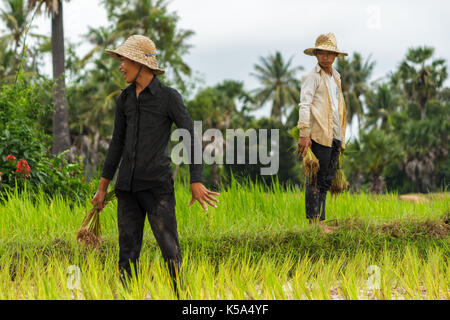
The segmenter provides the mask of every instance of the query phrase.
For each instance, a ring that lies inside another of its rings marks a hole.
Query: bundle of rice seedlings
[[[317,173],[320,167],[319,162],[315,155],[314,154],[309,147],[306,154],[303,158],[302,163],[302,167],[304,171],[305,175],[309,181],[315,180],[317,175]]]
[[[341,156],[339,156],[339,161],[338,168],[335,175],[330,188],[330,194],[336,196],[336,195],[341,193],[348,188],[349,184],[342,169],[341,168]]]
[[[100,210],[95,205],[85,216],[83,220],[80,228],[77,233],[76,237],[77,241],[86,247],[92,247],[96,249],[100,248],[102,242],[101,233],[100,214]],[[104,202],[109,202],[115,198],[115,193],[113,189],[112,191],[108,192],[105,198]]]
[[[305,156],[302,160],[301,154],[298,149],[299,148],[296,148],[299,158],[300,161],[302,161],[302,168],[304,171],[305,175],[308,179],[310,182],[313,178],[315,180],[318,171],[320,166],[318,160],[314,154],[311,150],[309,147]],[[297,142],[298,142],[299,138],[299,130],[297,126],[293,128],[292,128],[290,132],[291,137]]]

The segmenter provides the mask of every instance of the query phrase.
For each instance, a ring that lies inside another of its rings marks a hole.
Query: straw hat
[[[314,52],[316,50],[321,50],[330,51],[338,53],[338,57],[346,56],[349,54],[339,51],[337,48],[337,44],[335,36],[332,32],[327,34],[322,34],[317,37],[314,48],[309,48],[305,50],[304,51],[305,54],[313,56],[315,55]]]
[[[159,68],[157,64],[156,55],[156,48],[154,42],[147,37],[139,35],[131,35],[117,50],[106,50],[106,54],[107,53],[116,59],[120,60],[120,56],[122,56],[146,66],[152,70],[158,75],[162,74],[166,71]]]

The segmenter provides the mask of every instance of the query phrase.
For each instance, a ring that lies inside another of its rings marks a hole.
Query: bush
[[[16,85],[3,85],[0,92],[0,195],[17,188],[22,192],[26,186],[27,190],[36,190],[41,188],[48,194],[59,193],[68,198],[75,200],[84,200],[92,190],[91,186],[87,184],[84,178],[81,159],[77,159],[75,163],[68,163],[63,157],[65,152],[55,157],[50,155],[51,139],[39,125],[39,121],[52,110],[51,105],[42,102],[42,97],[46,95],[49,88],[47,83],[39,85],[19,81]]]

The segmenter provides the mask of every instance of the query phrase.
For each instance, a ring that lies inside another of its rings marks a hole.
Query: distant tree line
[[[224,132],[228,128],[280,129],[280,168],[277,176],[260,176],[259,165],[205,165],[206,183],[212,186],[226,185],[232,175],[242,180],[249,179],[270,185],[276,179],[283,185],[304,187],[304,177],[295,151],[296,143],[289,135],[289,130],[297,125],[302,66],[295,66],[278,51],[258,60],[251,75],[259,81],[259,87],[249,92],[242,81],[227,79],[213,86],[200,87],[201,80],[183,59],[192,47],[189,41],[194,34],[193,30],[183,30],[178,27],[179,16],[168,9],[166,0],[102,0],[108,19],[108,25],[89,31],[84,37],[91,45],[91,49],[83,58],[76,54],[76,44],[65,41],[62,18],[63,0],[5,0],[0,16],[0,79],[3,92],[10,94],[10,88],[19,82],[38,93],[27,95],[39,98],[40,111],[33,115],[34,129],[47,138],[39,140],[47,154],[55,156],[68,149],[67,158],[69,162],[82,161],[86,181],[98,178],[113,129],[115,98],[127,86],[119,71],[119,62],[105,54],[105,49],[117,47],[131,34],[143,34],[154,40],[158,50],[158,62],[167,72],[160,80],[184,93],[185,101],[193,119],[203,121],[203,130],[215,128]],[[449,143],[450,111],[450,89],[443,86],[447,76],[447,61],[435,57],[433,48],[425,46],[408,49],[398,68],[379,81],[369,82],[376,63],[369,57],[365,59],[357,51],[347,58],[338,58],[335,67],[341,74],[342,86],[347,108],[349,129],[360,133],[349,142],[343,154],[343,167],[349,181],[351,191],[363,190],[378,193],[386,191],[411,192],[424,192],[446,190],[450,179]],[[40,14],[48,14],[52,29],[51,38],[34,33],[33,18]],[[43,73],[43,59],[50,53],[52,57],[53,77],[49,80]],[[188,176],[187,165],[174,166],[174,175],[182,180]],[[269,104],[271,108],[270,116],[261,118],[253,116],[254,111]],[[28,147],[20,144],[14,147],[18,155],[24,155]],[[3,141],[0,151],[2,159],[10,153]],[[6,124],[0,126],[0,136],[5,137]],[[22,100],[17,107],[25,105]]]

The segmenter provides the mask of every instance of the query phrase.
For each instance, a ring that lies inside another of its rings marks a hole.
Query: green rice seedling
[[[327,202],[328,221],[342,227],[334,235],[325,235],[308,228],[304,213],[304,193],[295,189],[284,189],[276,182],[270,190],[256,183],[236,183],[221,192],[221,204],[208,219],[200,208],[185,206],[190,200],[189,188],[176,187],[178,228],[183,259],[180,281],[184,283],[180,291],[180,299],[449,299],[449,272],[448,268],[449,236],[444,216],[448,211],[450,198],[448,192],[422,203],[413,203],[400,200],[397,194],[374,195],[365,193],[352,194],[344,192],[341,197]],[[112,203],[102,211],[102,246],[99,251],[87,250],[79,246],[72,232],[77,229],[89,203],[75,204],[58,195],[49,198],[35,195],[33,199],[13,192],[0,203],[0,299],[176,299],[168,272],[150,228],[146,223],[139,267],[139,282],[132,283],[129,291],[123,289],[118,276],[118,246],[116,204]],[[368,290],[367,281],[375,275],[367,270],[370,265],[379,266],[379,289]],[[67,272],[70,266],[80,267],[79,281],[81,289],[71,289],[67,282],[76,274]],[[204,228],[209,221],[209,229]]]

